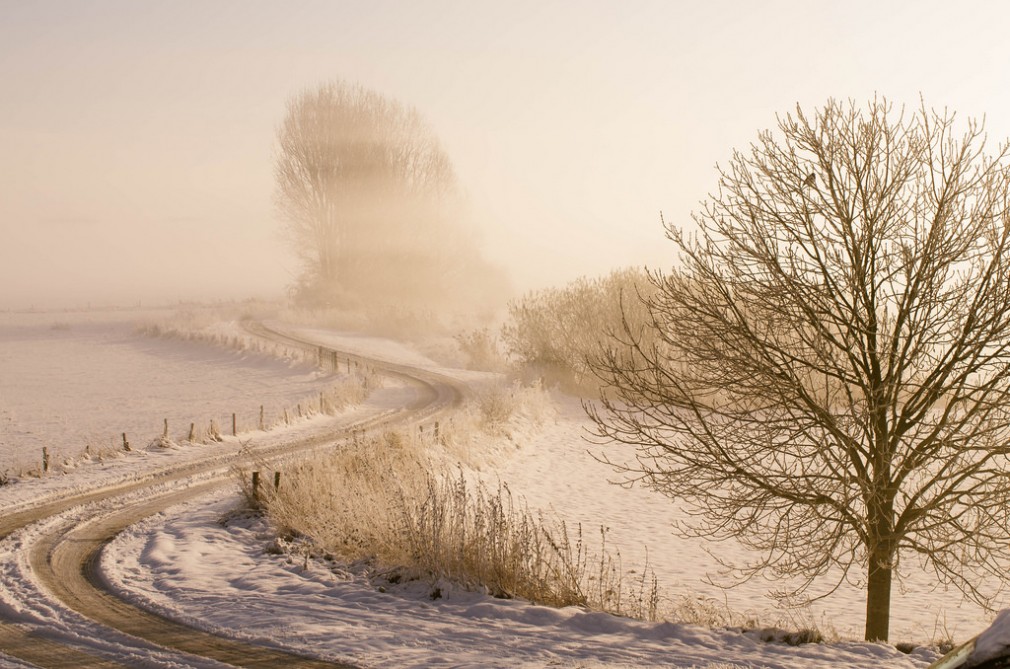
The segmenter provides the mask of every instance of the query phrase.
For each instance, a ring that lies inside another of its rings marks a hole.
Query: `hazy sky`
[[[488,255],[511,270],[521,290],[629,264],[670,265],[673,245],[663,240],[658,214],[684,222],[716,182],[714,167],[798,102],[811,108],[831,97],[865,100],[877,93],[914,106],[922,93],[928,105],[986,118],[994,141],[1010,137],[1009,6],[999,2],[760,2],[424,1],[232,2],[0,1],[0,308],[280,294],[298,270],[276,233],[271,199],[274,136],[290,94],[334,77],[355,81],[418,108],[440,136],[470,197]]]

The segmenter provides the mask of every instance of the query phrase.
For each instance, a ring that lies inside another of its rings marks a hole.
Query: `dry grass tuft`
[[[575,605],[643,619],[657,619],[660,599],[656,579],[649,568],[630,576],[621,572],[620,556],[607,548],[605,531],[601,529],[599,547],[591,547],[579,526],[571,528],[565,523],[533,512],[502,483],[492,488],[459,466],[452,474],[439,473],[421,438],[393,432],[349,442],[339,452],[298,464],[286,471],[280,489],[266,488],[254,503],[261,505],[281,537],[309,537],[316,551],[349,562],[367,561],[378,572],[395,573],[397,578],[443,580],[502,598],[522,598],[535,603],[556,606]]]

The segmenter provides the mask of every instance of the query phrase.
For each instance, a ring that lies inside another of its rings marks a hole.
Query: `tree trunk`
[[[888,641],[889,632],[890,604],[893,567],[892,555],[886,548],[881,547],[871,553],[868,566],[868,579],[866,604],[865,641]]]

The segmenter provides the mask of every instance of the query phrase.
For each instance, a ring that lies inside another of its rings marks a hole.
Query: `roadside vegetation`
[[[639,268],[625,268],[597,278],[581,278],[562,287],[531,292],[509,303],[507,320],[501,331],[501,337],[507,356],[523,379],[541,379],[546,383],[576,394],[595,394],[599,388],[599,383],[592,371],[592,360],[599,357],[616,340],[625,341],[629,335],[639,338],[646,348],[652,340],[651,319],[645,302],[656,290],[654,282],[646,270]]]
[[[524,422],[541,420],[549,400],[542,389],[499,384],[482,392],[434,434],[434,430],[389,432],[359,437],[330,454],[297,464],[284,472],[285,484],[254,497],[244,473],[240,477],[247,500],[262,508],[287,549],[310,542],[312,552],[364,565],[382,588],[404,581],[427,582],[432,598],[440,598],[445,587],[460,587],[502,598],[518,598],[549,606],[578,606],[646,620],[658,619],[661,599],[657,580],[649,567],[625,572],[618,550],[607,545],[605,529],[586,529],[532,510],[501,481],[489,482],[477,472],[478,462],[465,463],[473,445],[495,439],[507,441],[513,421],[520,416]]]

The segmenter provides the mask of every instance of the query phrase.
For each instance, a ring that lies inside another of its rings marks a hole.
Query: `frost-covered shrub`
[[[455,339],[461,351],[466,358],[466,367],[473,370],[490,371],[500,371],[506,366],[503,354],[499,349],[497,336],[486,327],[455,335]]]
[[[599,545],[586,539],[580,528],[532,511],[502,483],[488,485],[462,467],[450,468],[439,454],[425,449],[434,442],[430,431],[423,436],[412,432],[357,438],[335,452],[287,468],[279,489],[264,485],[254,503],[262,507],[278,534],[290,545],[310,543],[316,553],[367,564],[377,572],[403,579],[449,582],[498,597],[521,598],[540,604],[559,606],[575,605],[648,619],[656,619],[659,602],[658,587],[650,569],[635,573],[633,579],[621,571],[620,555],[608,549],[603,528]],[[241,478],[248,498],[248,476]]]
[[[613,334],[624,338],[625,321],[636,336],[649,336],[649,312],[643,300],[652,295],[655,289],[647,272],[636,267],[615,271],[603,278],[581,278],[563,287],[532,292],[509,304],[509,320],[502,330],[502,339],[511,360],[518,365],[524,376],[543,379],[571,391],[586,392],[594,390],[597,384],[590,367],[590,360],[604,350]]]

